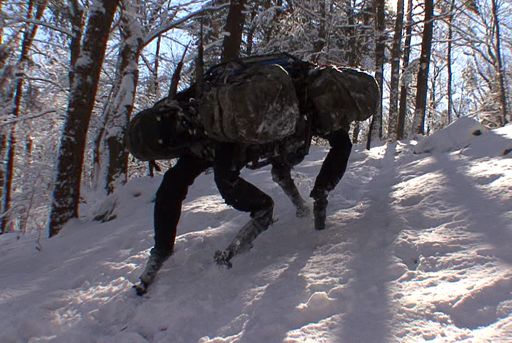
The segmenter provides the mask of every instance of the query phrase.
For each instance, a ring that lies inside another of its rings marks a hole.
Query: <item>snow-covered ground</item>
[[[152,197],[161,179],[135,179],[99,207],[115,204],[114,220],[103,223],[93,221],[94,211],[86,210],[82,219],[70,223],[55,239],[43,240],[39,252],[33,237],[0,236],[0,342],[94,342],[103,343],[182,342],[189,343],[251,342],[258,343],[294,342],[512,342],[512,131],[512,126],[489,132],[466,118],[420,142],[390,144],[367,151],[355,145],[347,173],[330,198],[327,230],[314,231],[311,218],[296,218],[294,209],[282,192],[272,181],[268,169],[244,172],[245,177],[269,193],[275,199],[278,221],[257,239],[251,251],[234,259],[234,267],[228,270],[217,267],[212,258],[215,250],[224,248],[249,217],[226,206],[217,191],[211,174],[201,176],[190,189],[180,224],[175,255],[168,260],[146,297],[137,297],[131,286],[140,273],[152,244]],[[326,151],[323,147],[314,149],[294,173],[302,193],[307,196]]]

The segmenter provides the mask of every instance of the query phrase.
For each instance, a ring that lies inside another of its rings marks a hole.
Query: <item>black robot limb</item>
[[[154,280],[159,270],[163,264],[171,255],[173,251],[176,236],[177,226],[181,212],[182,203],[186,196],[189,187],[200,174],[209,167],[209,163],[192,155],[186,155],[180,157],[177,163],[165,173],[163,180],[157,192],[154,209],[154,234],[155,245],[151,250],[150,255],[143,272],[139,278],[140,282],[135,287],[138,295],[144,294],[149,286]]]
[[[313,189],[309,196],[314,199],[314,206],[313,210],[315,219],[315,229],[320,230],[325,229],[326,210],[328,202],[327,197],[330,191],[334,189],[345,173],[350,155],[352,146],[348,132],[342,128],[332,133],[325,137],[329,142],[331,148],[324,161],[315,182]]]
[[[283,163],[276,162],[272,163],[272,167],[271,172],[273,181],[277,183],[288,197],[296,208],[296,217],[304,217],[309,216],[310,210],[306,202],[302,197],[293,180],[291,176],[291,166],[287,164]]]
[[[273,221],[273,201],[271,197],[250,183],[240,177],[240,171],[241,167],[236,165],[234,155],[236,149],[233,145],[225,144],[215,153],[217,157],[214,166],[214,178],[220,193],[227,204],[240,211],[250,212],[251,219],[240,230],[225,250],[215,252],[214,260],[220,265],[226,265],[229,269],[232,265],[230,261],[233,257],[248,250],[252,247],[252,243],[260,233],[266,230]]]
[[[209,167],[210,163],[191,154],[187,154],[179,158],[176,164],[165,173],[163,180],[156,194],[154,210],[155,250],[164,253],[172,253],[176,236],[177,226],[181,213],[182,203],[186,196],[189,188],[197,177]]]

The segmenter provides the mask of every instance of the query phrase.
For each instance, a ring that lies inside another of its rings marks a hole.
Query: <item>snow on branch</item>
[[[196,11],[192,12],[187,15],[176,20],[170,22],[160,27],[154,31],[149,33],[144,39],[144,46],[148,44],[160,35],[164,33],[193,18],[208,12],[217,11],[229,7],[229,2],[222,5],[216,6],[212,6],[206,7]]]
[[[1,117],[0,118],[0,127],[2,127],[23,121],[30,120],[52,113],[57,113],[57,109],[51,109],[44,111],[30,116],[26,115],[15,118],[14,117],[9,115]]]
[[[61,27],[52,24],[45,21],[29,18],[8,18],[13,20],[8,24],[23,23],[30,23],[36,25],[42,26],[69,36],[73,36],[73,34],[71,31]]]

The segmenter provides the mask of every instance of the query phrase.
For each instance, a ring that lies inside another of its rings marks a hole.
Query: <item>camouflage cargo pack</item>
[[[310,81],[308,85],[308,94],[313,104],[315,111],[314,121],[317,132],[321,134],[329,133],[348,126],[352,121],[363,121],[367,119],[378,110],[379,88],[374,78],[370,75],[364,72],[348,68],[338,68],[331,66],[319,68],[312,73]]]
[[[263,144],[281,139],[294,133],[299,115],[298,101],[292,80],[286,71],[280,66],[276,64],[246,64],[240,61],[234,61],[216,66],[210,71],[205,79],[204,86],[199,108],[199,116],[208,137],[223,142],[232,142],[248,144]]]

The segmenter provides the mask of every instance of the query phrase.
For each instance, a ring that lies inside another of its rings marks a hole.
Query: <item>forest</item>
[[[80,205],[88,201],[86,193],[107,196],[132,178],[154,172],[151,167],[130,157],[124,146],[124,133],[133,114],[152,105],[168,94],[174,71],[183,58],[180,89],[193,82],[197,67],[198,46],[204,47],[205,68],[220,62],[225,55],[247,56],[283,52],[314,63],[359,68],[374,75],[382,91],[379,112],[366,122],[354,122],[350,131],[353,142],[365,144],[368,149],[386,143],[432,135],[460,117],[472,117],[489,129],[498,129],[511,121],[512,42],[512,3],[507,0],[399,0],[395,1],[375,0],[178,0],[0,0],[0,146],[3,163],[0,167],[1,217],[0,234],[10,232],[37,232],[42,236],[55,236],[70,219],[80,217]]]

